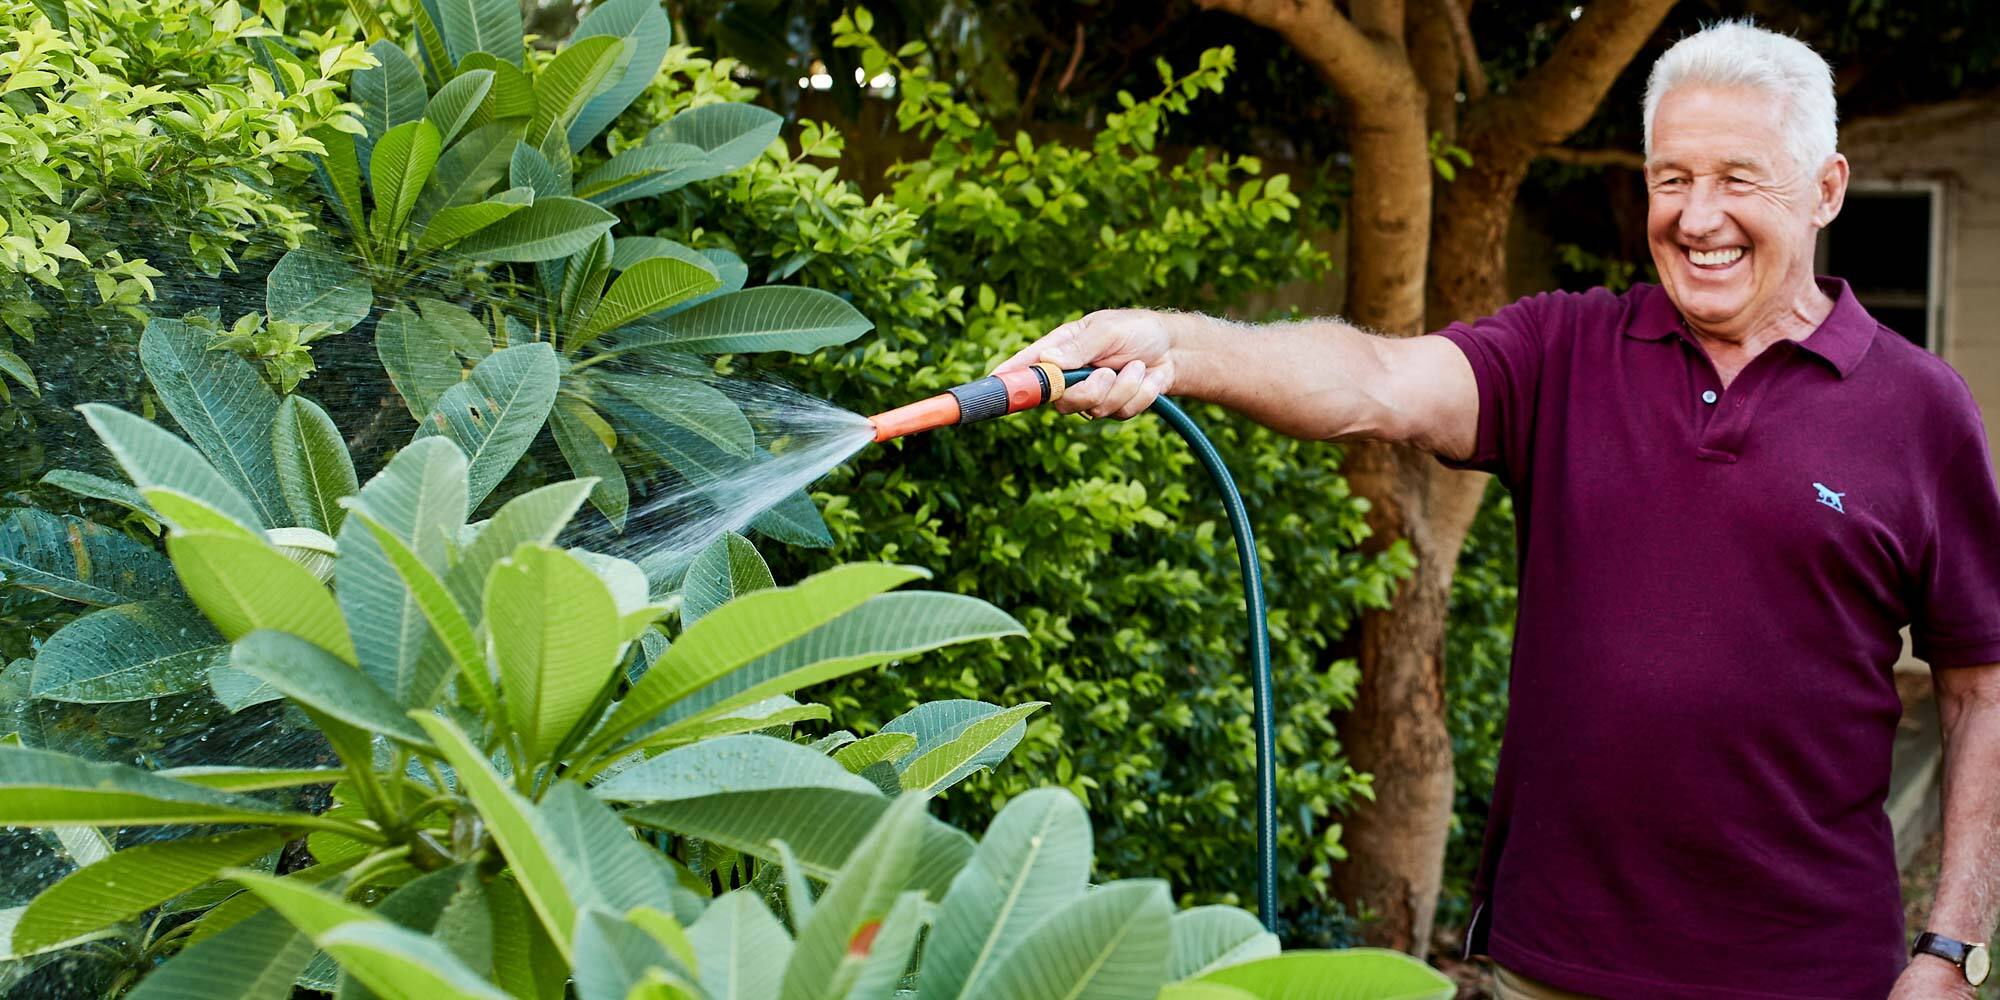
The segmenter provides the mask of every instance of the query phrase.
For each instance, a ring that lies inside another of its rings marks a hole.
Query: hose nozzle
[[[967,424],[1036,407],[1060,399],[1065,387],[1065,376],[1060,366],[1050,362],[1041,362],[1026,368],[996,374],[952,388],[944,393],[870,417],[875,430],[874,441],[881,442],[946,426]]]

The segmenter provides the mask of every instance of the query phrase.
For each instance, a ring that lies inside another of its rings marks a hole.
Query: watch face
[[[1991,970],[1990,958],[1987,947],[1982,945],[1970,948],[1963,964],[1964,975],[1971,985],[1978,986],[1984,983]]]

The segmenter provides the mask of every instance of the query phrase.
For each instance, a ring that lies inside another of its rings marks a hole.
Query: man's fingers
[[[1123,367],[1107,388],[1102,398],[1088,409],[1092,417],[1108,417],[1120,414],[1141,392],[1144,386],[1146,367],[1143,361],[1134,360]]]
[[[1131,419],[1149,408],[1157,400],[1159,393],[1156,380],[1149,375],[1141,383],[1138,391],[1133,398],[1121,407],[1114,416],[1121,420]]]
[[[1088,412],[1104,399],[1105,395],[1115,381],[1116,373],[1109,369],[1099,368],[1081,382],[1068,388],[1056,404],[1057,409],[1064,413]]]
[[[999,372],[1026,367],[1039,362],[1052,362],[1067,370],[1082,367],[1096,360],[1107,351],[1114,336],[1105,324],[1087,317],[1060,325],[1023,349],[993,370]]]

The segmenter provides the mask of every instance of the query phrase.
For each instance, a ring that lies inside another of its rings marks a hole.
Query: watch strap
[[[1918,936],[1912,948],[1912,955],[1927,954],[1944,959],[1962,967],[1971,946],[1963,942],[1932,932],[1926,931]]]

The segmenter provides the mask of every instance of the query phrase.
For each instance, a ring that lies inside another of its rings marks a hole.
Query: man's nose
[[[1679,227],[1684,237],[1699,238],[1712,234],[1722,227],[1725,215],[1719,191],[1715,185],[1704,180],[1698,180],[1691,188],[1683,205],[1679,220]]]

